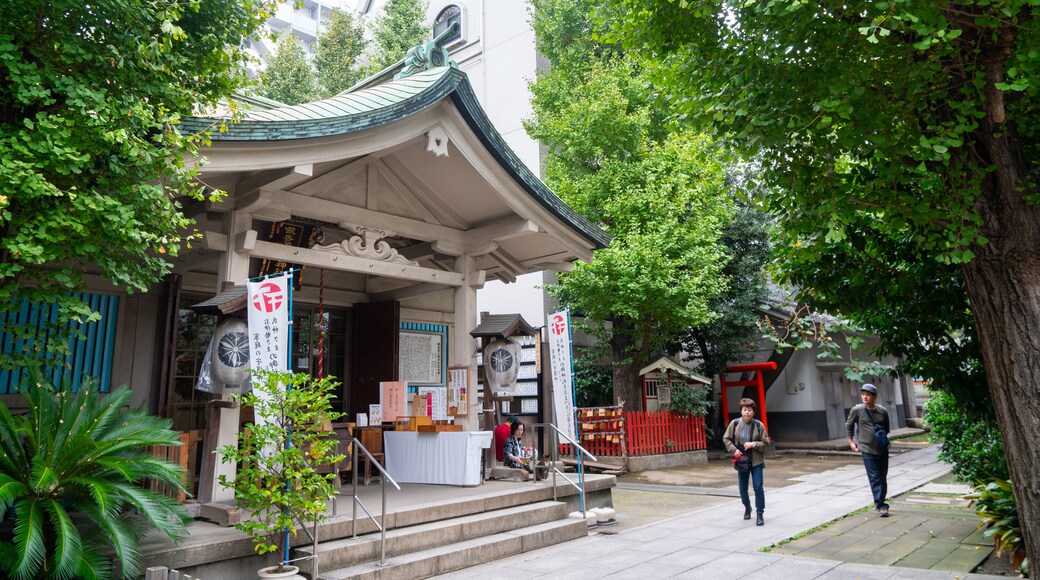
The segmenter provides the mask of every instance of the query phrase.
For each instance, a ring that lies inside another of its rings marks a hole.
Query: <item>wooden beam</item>
[[[260,189],[283,190],[288,190],[312,178],[314,170],[313,163],[291,167],[287,167],[262,171],[241,180],[236,186],[236,194],[248,194]]]
[[[461,286],[464,282],[461,274],[396,263],[379,261],[347,255],[286,246],[269,242],[257,241],[252,256],[257,257],[279,260],[335,270],[351,272],[423,282],[437,283],[452,286]]]
[[[475,228],[466,232],[467,243],[471,244],[480,243],[489,240],[496,242],[512,238],[539,232],[537,224],[530,220],[519,217],[510,217]]]
[[[326,221],[333,221],[339,223],[344,227],[360,224],[377,229],[405,233],[408,237],[422,241],[443,241],[465,247],[467,239],[464,231],[418,220],[386,214],[337,202],[314,198],[292,192],[278,191],[273,193],[271,202],[292,209],[293,215]]]
[[[373,294],[369,295],[372,302],[392,300],[402,300],[454,288],[443,284],[423,283]]]

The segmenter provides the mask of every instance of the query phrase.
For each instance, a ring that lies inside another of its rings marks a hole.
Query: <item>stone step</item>
[[[385,549],[388,558],[488,536],[512,530],[562,519],[567,516],[566,503],[551,501],[515,506],[387,530]],[[379,561],[381,550],[381,534],[377,531],[356,537],[322,542],[318,545],[319,570],[330,570],[349,567],[372,561]],[[313,546],[305,546],[295,550],[295,558],[313,555]],[[313,560],[301,560],[300,564],[302,573],[311,574]]]
[[[422,579],[489,562],[586,536],[588,532],[586,521],[575,519],[564,519],[520,528],[411,553],[387,559],[384,566],[380,566],[377,560],[349,567],[325,571],[318,576],[318,580],[342,580],[346,579],[369,580],[379,580]]]

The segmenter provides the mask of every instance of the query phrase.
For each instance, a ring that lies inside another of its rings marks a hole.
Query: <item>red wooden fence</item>
[[[578,408],[579,444],[595,456],[615,457],[652,455],[706,449],[706,435],[703,417],[678,415],[669,411],[634,411],[622,412],[619,407]],[[570,454],[569,445],[560,445],[560,453]]]
[[[633,456],[650,455],[706,449],[706,436],[703,416],[680,415],[667,411],[630,411],[625,413],[626,428],[628,435],[627,445],[629,454]]]

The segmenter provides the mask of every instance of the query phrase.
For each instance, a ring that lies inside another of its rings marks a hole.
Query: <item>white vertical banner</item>
[[[566,310],[549,315],[548,321],[549,336],[548,341],[552,381],[552,391],[554,414],[557,427],[562,431],[578,441],[574,415],[575,414],[571,333],[569,311]]]
[[[247,317],[250,352],[251,371],[265,370],[279,372],[288,370],[288,355],[290,335],[289,316],[291,297],[289,286],[293,278],[290,274],[247,283]],[[257,396],[262,396],[259,390]]]

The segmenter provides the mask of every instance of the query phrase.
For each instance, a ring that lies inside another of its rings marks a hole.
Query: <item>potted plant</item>
[[[261,555],[283,550],[278,566],[259,570],[260,578],[297,578],[298,567],[288,565],[289,549],[288,534],[296,535],[297,526],[325,520],[328,501],[335,497],[332,473],[320,474],[319,469],[342,460],[345,456],[336,454],[333,433],[326,429],[327,422],[337,420],[341,414],[332,410],[331,401],[339,383],[330,378],[314,379],[303,373],[256,372],[253,376],[253,391],[236,396],[243,406],[253,407],[254,421],[244,428],[237,446],[230,445],[217,449],[223,463],[236,462],[239,470],[233,480],[223,475],[218,478],[222,486],[234,490],[238,506],[251,514],[235,527],[251,535],[256,553]]]
[[[76,393],[66,384],[59,390],[46,380],[38,368],[29,367],[26,381],[18,387],[28,408],[24,414],[13,415],[6,405],[0,404],[0,558],[0,576],[14,578],[133,578],[141,573],[139,540],[149,524],[176,540],[187,534],[188,514],[173,498],[141,486],[147,479],[183,492],[184,473],[180,467],[152,456],[149,446],[180,446],[179,433],[170,430],[171,420],[149,416],[145,410],[128,408],[132,393],[123,386],[108,394],[100,393],[95,380],[85,380]]]

